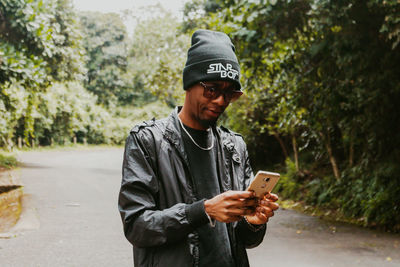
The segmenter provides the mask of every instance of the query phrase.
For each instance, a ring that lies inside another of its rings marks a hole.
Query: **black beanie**
[[[184,90],[201,81],[224,80],[233,82],[238,90],[242,89],[239,81],[240,71],[240,67],[235,52],[235,48],[230,39],[225,33],[207,30],[198,30],[192,35],[191,46],[188,51],[187,59],[183,73],[183,84]]]

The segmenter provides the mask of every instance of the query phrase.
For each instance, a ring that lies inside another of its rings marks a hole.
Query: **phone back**
[[[254,179],[251,183],[247,190],[250,190],[255,192],[257,197],[261,197],[265,195],[267,193],[271,192],[274,187],[278,181],[280,177],[280,174],[272,172],[262,171],[258,171]]]

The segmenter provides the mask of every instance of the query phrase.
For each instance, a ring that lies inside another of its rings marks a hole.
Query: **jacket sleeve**
[[[236,224],[236,230],[239,237],[244,244],[246,248],[252,248],[258,246],[263,240],[267,228],[266,224],[260,225],[251,225],[244,218]],[[246,146],[242,139],[243,149],[242,155],[244,155],[243,159],[244,167],[244,181],[242,190],[246,190],[251,181],[254,177],[249,158]]]
[[[157,199],[159,187],[156,171],[154,165],[154,153],[149,153],[150,149],[155,150],[155,146],[151,147],[142,134],[132,132],[126,141],[122,172],[122,181],[119,195],[118,206],[122,220],[126,238],[136,247],[147,247],[158,246],[179,241],[183,239],[198,226],[208,222],[204,209],[204,205],[203,200],[191,204],[179,203],[167,209],[160,210],[157,204]]]

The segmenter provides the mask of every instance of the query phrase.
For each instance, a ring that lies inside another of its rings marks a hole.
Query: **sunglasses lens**
[[[204,88],[204,94],[203,94],[206,98],[213,99],[217,98],[220,94],[219,95],[219,90],[218,92],[215,88],[211,87],[207,87],[209,86],[205,87]]]
[[[203,93],[204,97],[211,99],[215,99],[219,97],[222,93],[224,96],[225,101],[232,102],[236,101],[243,93],[244,92],[238,91],[226,91],[219,88],[216,88],[212,86],[209,86],[203,83],[199,83],[204,87],[204,89]]]

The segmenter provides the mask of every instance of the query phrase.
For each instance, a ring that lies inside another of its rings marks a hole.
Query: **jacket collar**
[[[170,142],[175,146],[182,157],[185,161],[188,164],[188,160],[187,155],[184,150],[184,147],[181,135],[182,134],[179,121],[178,114],[182,108],[182,106],[179,106],[175,108],[167,119],[166,129],[164,134],[167,139]]]

